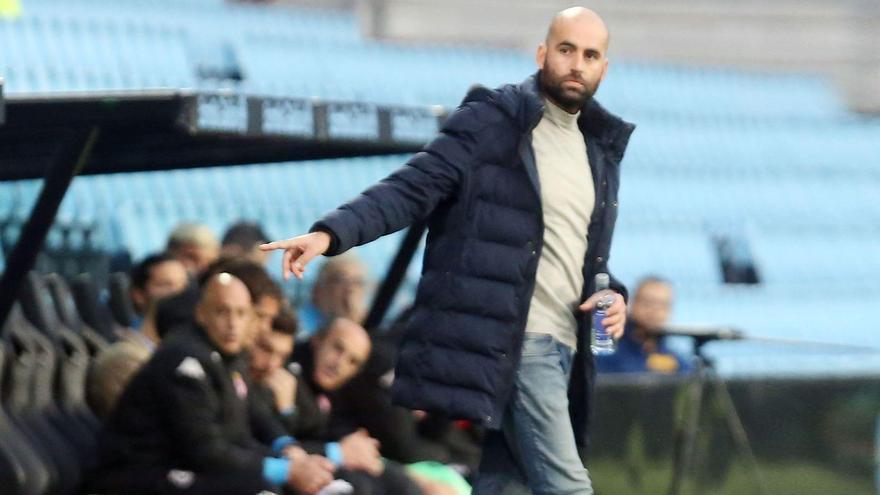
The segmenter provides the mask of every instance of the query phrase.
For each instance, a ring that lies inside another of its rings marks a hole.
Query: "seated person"
[[[86,396],[89,406],[98,418],[105,419],[111,414],[124,390],[133,376],[149,359],[152,351],[145,347],[126,340],[120,340],[98,354],[91,364],[87,378]]]
[[[269,256],[268,252],[259,249],[259,245],[269,241],[270,237],[266,235],[262,228],[259,224],[250,222],[238,222],[228,228],[222,237],[221,246],[221,257],[226,258],[244,258],[264,266]]]
[[[454,467],[457,472],[466,476],[475,475],[480,457],[483,428],[464,421],[453,421],[435,414],[410,410],[393,404],[390,392],[399,345],[410,312],[405,310],[387,330],[371,335],[373,347],[370,357],[363,370],[336,394],[335,410],[352,422],[367,429],[380,443],[383,456],[407,464],[422,462],[438,462]]]
[[[186,268],[182,262],[168,254],[162,253],[147,257],[130,271],[130,278],[131,282],[130,295],[131,302],[137,316],[131,326],[136,332],[130,332],[123,337],[146,347],[152,351],[159,341],[159,337],[155,327],[155,309],[159,301],[181,292],[190,284]]]
[[[165,494],[256,495],[264,491],[278,493],[280,487],[290,488],[297,493],[315,494],[332,480],[332,464],[322,457],[312,456],[293,444],[280,425],[263,425],[263,431],[274,430],[278,432],[271,446],[257,441],[252,433],[249,395],[253,386],[240,359],[243,342],[254,314],[251,297],[244,283],[226,272],[206,279],[195,310],[195,324],[188,329],[179,328],[165,337],[151,358],[131,381],[100,437],[101,465],[92,478],[91,492],[122,493],[134,495]]]
[[[271,277],[262,265],[245,258],[222,258],[206,269],[206,275],[210,276],[217,273],[226,272],[241,280],[247,287],[252,299],[255,312],[253,321],[244,343],[244,349],[249,350],[253,344],[253,340],[258,333],[271,331],[272,321],[288,303],[281,288]]]
[[[673,289],[669,282],[659,277],[651,276],[640,281],[630,302],[630,311],[623,336],[617,344],[616,352],[609,355],[597,356],[596,362],[598,371],[608,373],[626,373],[649,372],[672,374],[690,371],[690,365],[686,360],[676,355],[665,346],[664,336],[658,333],[667,323],[673,303]]]
[[[367,291],[367,277],[366,268],[361,261],[352,254],[344,254],[329,259],[321,267],[313,287],[310,301],[302,305],[299,310],[300,324],[299,340],[307,340],[319,329],[325,326],[332,318],[344,318],[361,324],[367,313],[366,299]]]
[[[331,426],[337,418],[332,418],[332,403],[327,394],[331,394],[360,370],[370,351],[370,339],[363,328],[351,321],[337,319],[327,333],[314,346],[322,372],[314,373],[314,367],[302,368],[299,378],[283,367],[294,348],[294,338],[297,328],[296,318],[291,311],[282,311],[274,321],[271,332],[259,333],[250,354],[250,373],[256,385],[254,395],[259,394],[271,405],[290,433],[295,435],[307,451],[325,453],[338,467],[337,476],[351,483],[357,493],[417,494],[422,492],[397,463],[384,463],[379,454],[377,441],[369,436],[365,430],[356,430],[350,425]],[[306,376],[317,376],[317,382]],[[302,344],[308,349],[311,344]]]
[[[255,385],[254,394],[262,397],[282,420],[291,433],[295,428],[296,406],[296,393],[299,386],[297,378],[284,366],[293,351],[298,324],[295,313],[289,308],[284,308],[274,319],[268,332],[258,332],[253,345],[249,351],[248,362],[250,375]]]
[[[130,329],[123,332],[122,339],[101,352],[92,363],[88,374],[86,391],[88,403],[98,417],[107,418],[130,379],[143,363],[147,361],[160,339],[155,320],[156,309],[162,300],[178,294],[186,288],[189,282],[186,270],[181,262],[166,254],[150,255],[133,268],[130,274],[131,283],[130,298],[133,306],[138,316]]]
[[[205,225],[193,223],[183,223],[176,226],[172,231],[167,242],[166,250],[169,254],[182,262],[192,277],[196,278],[202,275],[210,264],[218,259],[220,254],[220,245],[213,231]]]
[[[221,258],[206,268],[202,280],[223,272],[233,275],[245,284],[251,296],[256,316],[245,339],[244,348],[249,348],[253,337],[257,331],[269,331],[273,319],[287,302],[281,289],[272,279],[263,267],[257,263],[243,258]],[[199,292],[196,287],[194,290],[188,290],[160,302],[157,311],[157,333],[161,336],[178,327],[191,327]]]

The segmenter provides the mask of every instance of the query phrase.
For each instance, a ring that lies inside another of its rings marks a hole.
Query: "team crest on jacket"
[[[232,373],[232,378],[236,393],[240,399],[244,400],[247,396],[248,392],[247,386],[242,376],[239,372],[236,371]]]

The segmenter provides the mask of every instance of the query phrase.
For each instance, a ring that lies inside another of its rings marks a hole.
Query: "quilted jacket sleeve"
[[[427,217],[437,204],[454,195],[463,181],[467,170],[475,158],[478,132],[486,125],[479,115],[486,107],[477,103],[468,103],[458,108],[446,121],[437,137],[403,166],[350,201],[331,212],[314,224],[311,231],[325,231],[333,235],[334,241],[326,255],[335,255],[406,227],[416,221]]]

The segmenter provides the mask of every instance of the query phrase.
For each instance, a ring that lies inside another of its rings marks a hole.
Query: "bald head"
[[[220,351],[231,355],[238,354],[241,350],[253,316],[253,307],[249,291],[243,282],[237,278],[227,273],[220,273],[209,278],[204,285],[200,299],[196,309],[196,320],[204,330],[211,341]]]
[[[544,42],[549,45],[555,40],[562,38],[572,30],[580,30],[594,32],[604,39],[604,46],[607,51],[609,33],[607,27],[601,17],[593,10],[583,7],[571,7],[557,13],[552,19]]]
[[[541,71],[541,89],[552,102],[571,113],[576,113],[596,92],[607,71],[608,60],[607,55],[609,32],[604,22],[596,12],[583,7],[572,7],[556,14],[550,24],[545,41],[537,48],[536,61]]]
[[[371,349],[371,341],[369,335],[363,327],[353,321],[343,318],[336,318],[329,325],[315,340],[313,381],[325,391],[333,391],[343,386],[360,371],[370,355]]]

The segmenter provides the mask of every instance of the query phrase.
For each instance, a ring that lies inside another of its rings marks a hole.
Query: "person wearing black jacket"
[[[355,494],[374,494],[405,495],[422,493],[416,481],[410,478],[399,464],[389,461],[383,462],[379,453],[379,443],[363,429],[333,412],[337,398],[336,391],[351,380],[362,368],[369,356],[371,345],[369,337],[361,326],[349,320],[337,318],[309,342],[296,347],[291,368],[297,371],[296,377],[282,367],[294,345],[295,322],[283,311],[274,322],[272,332],[258,336],[250,354],[250,369],[252,377],[256,383],[255,398],[260,397],[273,408],[289,432],[299,440],[301,446],[308,452],[324,454],[337,465],[337,476],[353,485]]]
[[[226,273],[219,273],[206,282],[195,312],[196,324],[189,329],[179,328],[167,336],[149,361],[133,379],[106,425],[101,437],[101,467],[94,477],[93,491],[132,494],[176,494],[247,495],[276,491],[287,486],[298,493],[313,494],[332,480],[332,466],[325,459],[309,455],[296,446],[270,412],[259,414],[257,402],[249,399],[252,386],[239,356],[253,315],[253,308],[248,290],[240,280]],[[255,439],[251,423],[255,417],[261,418],[263,432],[276,431],[271,446]]]
[[[480,456],[480,442],[484,431],[478,426],[457,424],[445,416],[419,411],[415,412],[392,403],[390,390],[399,343],[411,311],[406,309],[386,330],[377,331],[371,334],[373,348],[369,359],[363,370],[335,394],[334,409],[338,414],[365,428],[381,443],[381,455],[405,464],[427,461],[433,461],[453,466],[463,475],[471,477],[476,471]]]
[[[626,316],[626,288],[609,273],[609,258],[617,215],[621,162],[634,126],[607,111],[593,98],[608,70],[609,30],[598,14],[584,7],[570,7],[554,16],[535,56],[538,71],[520,84],[507,84],[494,89],[474,86],[443,124],[439,134],[403,166],[314,223],[307,234],[262,245],[263,250],[283,249],[282,275],[301,278],[309,262],[320,255],[333,256],[423,221],[428,228],[423,264],[412,313],[399,350],[391,392],[396,405],[476,422],[487,429],[473,495],[494,495],[525,492],[559,495],[592,495],[592,484],[584,462],[592,413],[595,364],[590,348],[590,313],[601,298],[611,301],[602,324],[614,338],[622,337]],[[599,291],[594,279],[600,272],[610,276],[610,289]]]

